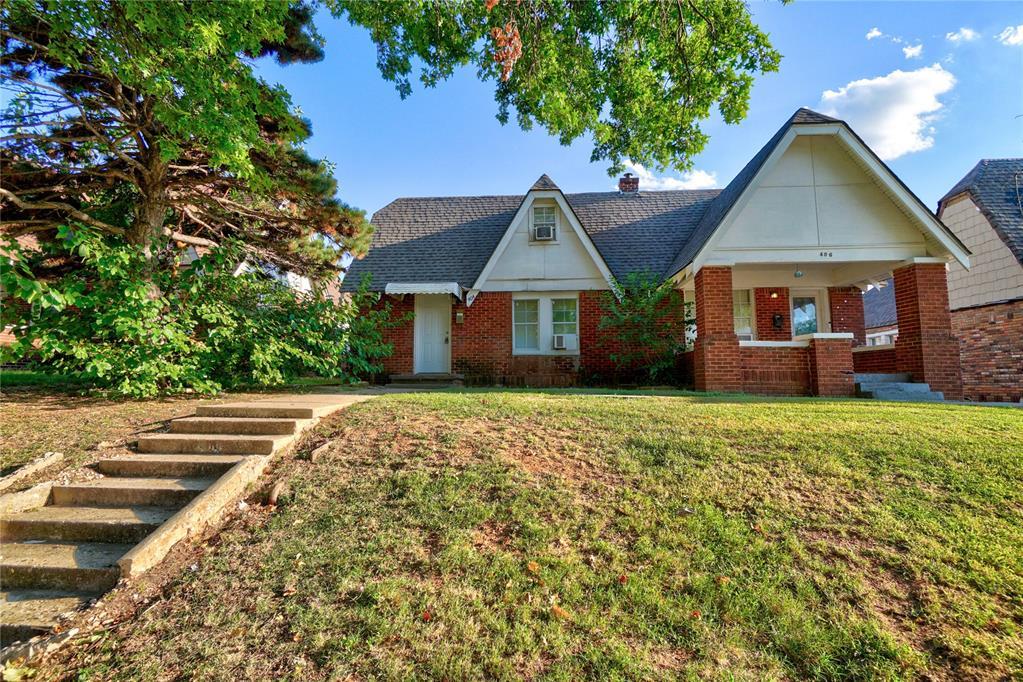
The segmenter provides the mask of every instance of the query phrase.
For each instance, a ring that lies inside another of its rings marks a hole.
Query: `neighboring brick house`
[[[953,329],[960,341],[964,390],[967,399],[987,401],[1023,401],[1023,158],[982,160],[939,201],[938,216],[972,252],[970,270],[955,263],[949,265],[948,282]]]
[[[969,263],[969,252],[844,122],[800,108],[723,190],[640,191],[637,178],[627,175],[619,181],[619,191],[566,194],[545,174],[523,195],[396,199],[373,216],[376,231],[367,257],[353,263],[342,286],[351,291],[367,273],[382,299],[413,319],[389,332],[396,350],[385,365],[392,375],[464,375],[468,381],[521,385],[567,385],[607,375],[614,340],[599,329],[603,298],[612,295],[615,280],[637,271],[651,272],[672,280],[695,311],[695,342],[679,364],[690,369],[695,388],[775,394],[851,395],[853,391],[853,347],[866,343],[862,289],[894,276],[898,315],[903,328],[893,363],[952,399],[960,396],[958,345],[952,335],[945,286],[946,262]]]

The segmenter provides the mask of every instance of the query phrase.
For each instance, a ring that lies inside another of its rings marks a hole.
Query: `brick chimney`
[[[639,188],[639,178],[632,175],[632,173],[625,173],[624,176],[619,179],[618,187],[620,192],[625,193],[637,193]]]

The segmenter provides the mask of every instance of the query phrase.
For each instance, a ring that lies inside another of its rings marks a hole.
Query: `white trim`
[[[947,264],[947,259],[934,257],[916,257],[912,258],[906,259],[896,265],[894,269],[917,264]]]
[[[749,341],[739,340],[739,347],[775,347],[784,348],[809,347],[809,340],[779,341],[756,341],[758,340]]]
[[[595,265],[609,286],[613,290],[613,276],[605,262],[564,197],[560,190],[531,190],[526,196],[480,274],[470,289],[466,304],[470,305],[489,277],[501,256],[508,246],[518,225],[525,219],[531,219],[528,212],[537,199],[553,199],[572,228]]]
[[[411,283],[397,282],[386,283],[384,293],[388,295],[415,294],[450,294],[461,300],[462,296],[461,288],[457,282],[415,282]]]
[[[843,124],[819,125],[805,125],[795,124],[790,127],[729,210],[721,220],[712,235],[694,257],[691,264],[694,272],[704,266],[731,224],[746,206],[754,190],[787,150],[798,135],[835,135],[884,189],[910,217],[914,218],[925,234],[939,244],[950,256],[969,270],[969,253],[959,246],[943,224],[932,214],[921,206],[918,200],[902,186],[889,169],[875,159],[872,153]],[[715,261],[713,265],[727,265]]]
[[[799,341],[802,340],[851,340],[855,338],[853,333],[846,332],[844,333],[821,333],[805,334],[793,337],[793,340]]]

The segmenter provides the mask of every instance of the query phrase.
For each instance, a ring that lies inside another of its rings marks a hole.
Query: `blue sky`
[[[798,106],[806,106],[845,118],[932,209],[940,197],[981,158],[1023,156],[1023,2],[870,3],[796,2],[786,6],[778,2],[752,4],[756,20],[783,56],[779,72],[759,77],[754,87],[748,118],[734,127],[713,118],[704,125],[712,140],[695,160],[693,174],[641,172],[642,188],[724,186]],[[434,89],[418,88],[403,102],[392,85],[380,77],[375,64],[375,49],[366,31],[323,14],[316,23],[327,41],[325,59],[318,64],[281,67],[265,60],[258,65],[265,79],[283,84],[314,125],[308,151],[335,163],[341,199],[371,213],[399,196],[523,193],[541,173],[547,172],[566,192],[609,190],[615,186],[604,164],[590,162],[591,140],[581,139],[566,148],[540,129],[524,132],[512,123],[502,127],[496,120],[492,83],[480,83],[467,68]]]

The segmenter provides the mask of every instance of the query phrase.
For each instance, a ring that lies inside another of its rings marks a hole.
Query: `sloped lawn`
[[[292,492],[274,514],[254,509],[224,532],[208,553],[137,620],[80,641],[39,672],[82,679],[556,679],[896,679],[1005,679],[1023,670],[1023,410],[835,401],[607,397],[505,392],[393,396],[364,403],[321,423],[304,448],[332,437],[335,447],[315,463],[295,458],[282,463],[277,473],[291,477]]]

